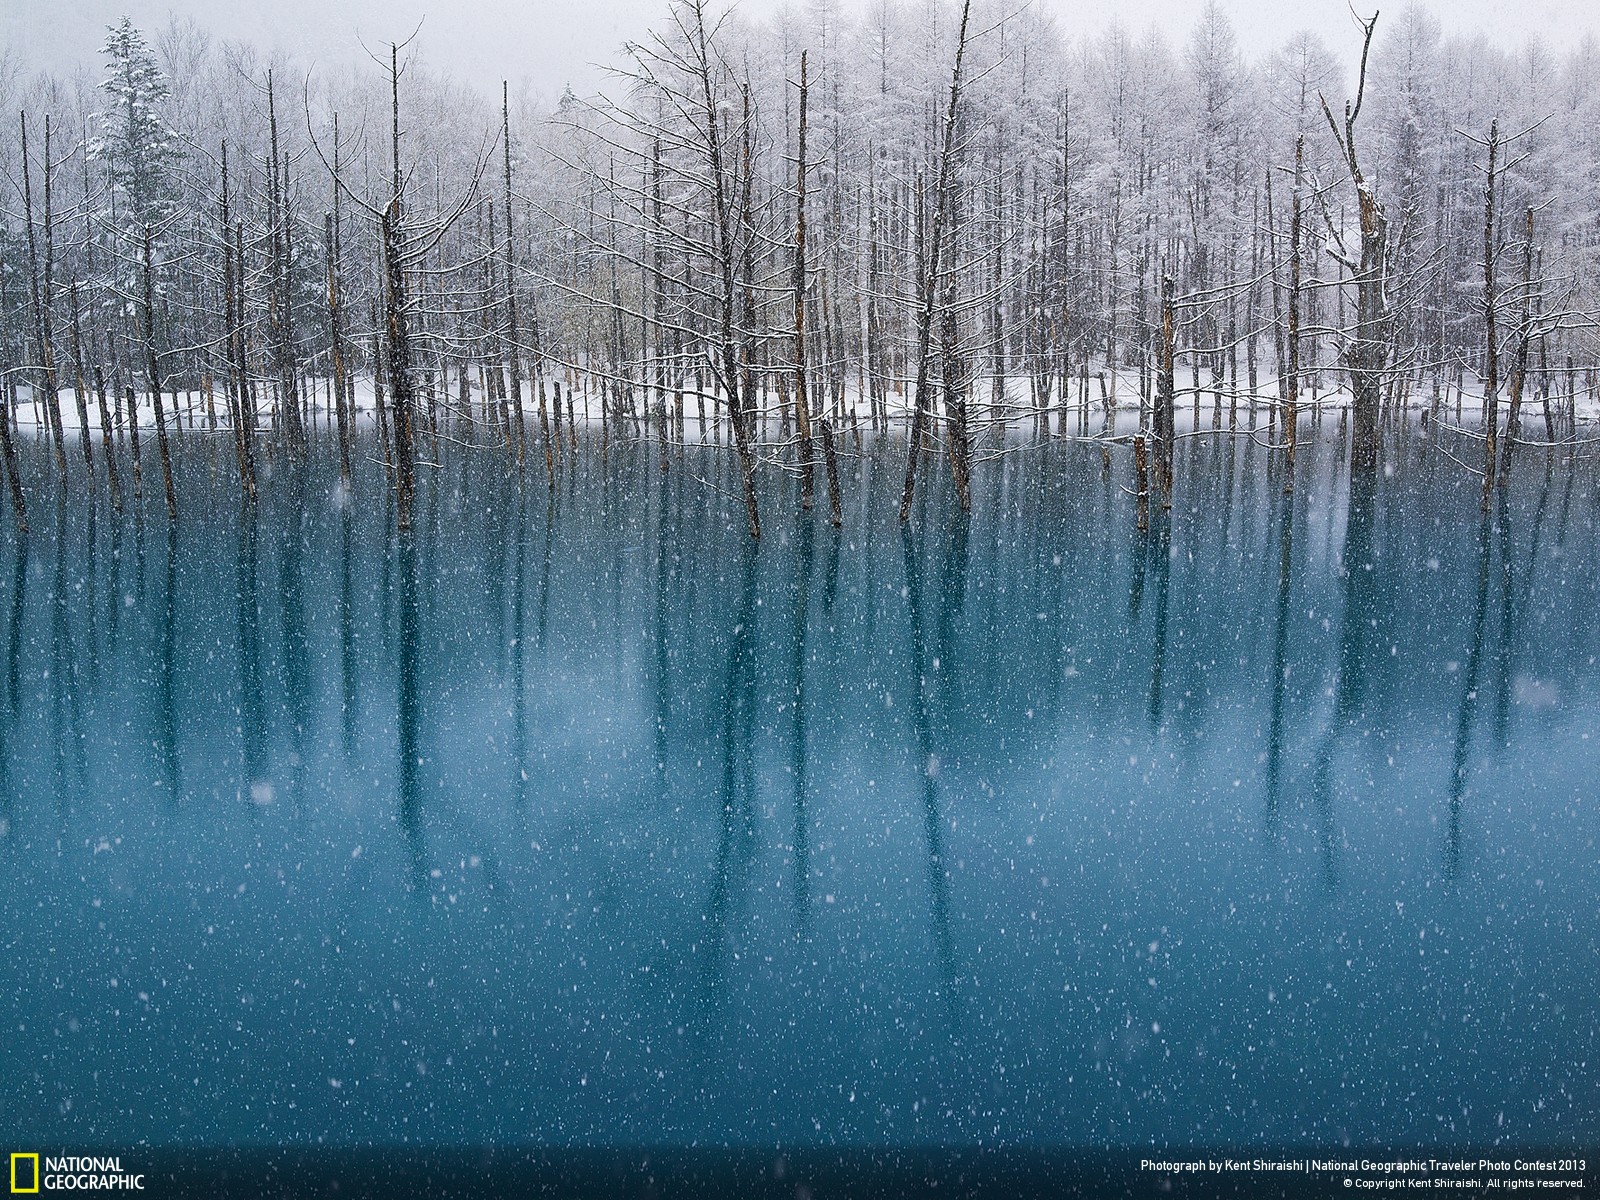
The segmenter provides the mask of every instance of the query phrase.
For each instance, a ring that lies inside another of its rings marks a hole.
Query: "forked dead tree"
[[[1360,243],[1358,259],[1347,251],[1342,227],[1329,216],[1327,222],[1331,254],[1350,272],[1356,293],[1355,327],[1344,334],[1343,354],[1353,395],[1351,467],[1353,471],[1376,469],[1378,454],[1378,420],[1383,381],[1391,352],[1388,288],[1388,216],[1361,164],[1357,141],[1357,126],[1365,91],[1369,55],[1378,13],[1361,22],[1364,36],[1356,96],[1344,106],[1342,130],[1325,98],[1319,94],[1322,110],[1357,197]]]
[[[375,58],[384,67],[390,94],[390,176],[387,198],[377,204],[357,193],[322,152],[311,121],[309,97],[306,101],[307,130],[313,146],[337,188],[373,222],[377,230],[382,276],[382,361],[392,419],[392,464],[398,528],[409,531],[413,518],[418,420],[416,339],[419,314],[412,281],[439,242],[475,201],[488,159],[487,142],[479,149],[462,193],[452,208],[429,216],[412,212],[410,173],[403,160],[399,83],[405,70],[399,55],[412,39],[388,45],[387,64]]]

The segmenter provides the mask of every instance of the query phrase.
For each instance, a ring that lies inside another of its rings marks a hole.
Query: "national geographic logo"
[[[35,1153],[12,1153],[10,1157],[10,1190],[13,1194],[36,1193],[40,1190],[39,1183],[39,1155]]]
[[[124,1171],[118,1157],[55,1156],[42,1158],[38,1152],[13,1152],[10,1156],[10,1193],[15,1194],[33,1194],[41,1192],[145,1190],[144,1174]]]

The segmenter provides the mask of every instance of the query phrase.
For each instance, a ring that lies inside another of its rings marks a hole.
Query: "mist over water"
[[[254,512],[241,507],[229,465],[180,440],[176,525],[148,484],[143,521],[37,489],[31,538],[0,545],[0,1065],[7,1125],[22,1143],[727,1145],[1572,1144],[1597,1136],[1596,929],[1600,562],[1593,467],[1524,450],[1504,503],[1484,517],[1475,480],[1414,429],[1388,455],[1392,471],[1352,490],[1333,431],[1304,441],[1295,497],[1249,437],[1182,443],[1173,511],[1138,533],[1123,462],[1105,479],[1098,447],[1053,445],[982,464],[964,520],[935,468],[906,529],[895,520],[903,461],[898,441],[845,463],[845,529],[798,515],[794,482],[765,471],[766,536],[747,536],[730,452],[690,447],[663,477],[654,447],[621,445],[575,460],[550,493],[536,462],[521,482],[502,454],[444,446],[421,482],[415,533],[395,535],[381,468],[369,461],[346,496],[333,453],[274,467]]]

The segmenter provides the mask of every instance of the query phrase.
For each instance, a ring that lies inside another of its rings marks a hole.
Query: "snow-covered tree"
[[[140,31],[126,17],[108,29],[109,36],[101,52],[107,61],[108,73],[101,86],[108,103],[97,115],[98,135],[91,145],[91,154],[105,163],[123,227],[132,230],[159,225],[172,210],[176,196],[170,170],[182,153],[176,136],[161,112],[170,92],[167,79]]]

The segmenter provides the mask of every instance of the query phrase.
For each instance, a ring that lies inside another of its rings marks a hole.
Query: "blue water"
[[[498,452],[444,448],[422,485],[416,533],[397,537],[374,464],[343,494],[332,455],[274,469],[252,514],[237,501],[226,452],[180,443],[176,528],[150,495],[141,519],[37,488],[32,538],[0,540],[0,1122],[25,1144],[925,1145],[1577,1144],[1600,1136],[1597,919],[1600,563],[1594,466],[1525,453],[1505,501],[1484,518],[1473,479],[1415,430],[1390,452],[1391,471],[1352,494],[1333,433],[1306,440],[1295,499],[1250,439],[1184,444],[1173,511],[1138,533],[1121,457],[1105,479],[1099,449],[1053,445],[983,464],[965,521],[938,472],[905,533],[897,522],[899,447],[846,462],[844,531],[793,514],[792,482],[766,474],[766,537],[750,544],[726,453],[694,448],[662,478],[653,449],[615,444],[568,467],[553,495],[535,463],[521,486]]]

